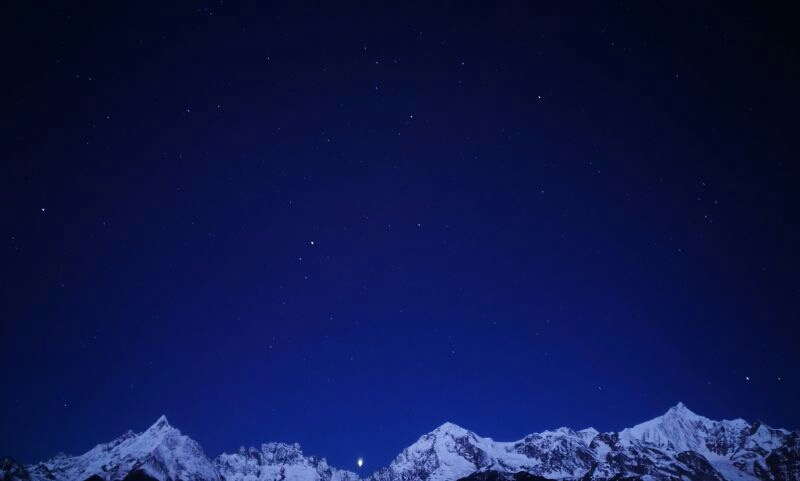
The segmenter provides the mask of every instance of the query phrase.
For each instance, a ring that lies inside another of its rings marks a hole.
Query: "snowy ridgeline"
[[[38,464],[23,466],[5,458],[0,465],[0,481],[149,481],[454,481],[467,477],[479,481],[484,473],[511,481],[515,472],[547,479],[611,480],[615,479],[733,481],[765,480],[778,481],[800,481],[800,434],[738,419],[715,421],[697,415],[680,403],[661,416],[617,433],[601,433],[591,428],[577,431],[567,428],[531,434],[518,441],[500,442],[485,438],[451,423],[445,423],[402,451],[390,465],[362,478],[353,472],[332,468],[324,458],[304,455],[297,444],[270,443],[209,459],[196,442],[170,425],[164,416],[143,433],[129,432],[109,443],[99,445],[79,457],[60,456]]]

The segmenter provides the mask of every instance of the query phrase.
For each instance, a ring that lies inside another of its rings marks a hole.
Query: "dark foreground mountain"
[[[401,452],[391,464],[362,479],[353,472],[332,468],[324,458],[304,455],[297,444],[270,443],[209,459],[197,443],[170,425],[164,416],[142,433],[129,432],[106,444],[101,444],[79,456],[61,455],[47,461],[24,466],[8,458],[0,460],[0,481],[425,481],[535,481],[558,480],[592,481],[631,480],[654,481],[800,481],[800,432],[772,428],[761,423],[749,423],[741,419],[714,421],[693,413],[681,403],[662,416],[618,432],[601,433],[591,428],[578,431],[566,428],[531,434],[518,441],[500,442],[485,438],[451,423],[446,423],[422,437]]]
[[[522,471],[513,473],[498,471],[476,471],[476,472],[458,481],[552,481],[547,478],[535,475]]]

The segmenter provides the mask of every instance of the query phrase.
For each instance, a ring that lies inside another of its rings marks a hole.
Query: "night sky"
[[[301,442],[305,452],[326,456],[333,465],[351,469],[364,456],[363,475],[385,464],[419,436],[447,420],[503,441],[557,426],[618,430],[659,415],[679,401],[711,419],[742,417],[788,428],[799,428],[800,358],[800,230],[798,226],[799,48],[788,11],[702,6],[662,11],[649,2],[571,4],[560,10],[520,2],[467,10],[458,2],[442,7],[299,7],[209,2],[17,4],[3,12],[1,265],[0,318],[0,453],[33,463],[62,451],[79,454],[130,429],[143,431],[163,413],[211,455],[269,441]]]

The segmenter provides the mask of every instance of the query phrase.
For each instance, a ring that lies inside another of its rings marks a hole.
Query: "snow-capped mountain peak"
[[[166,415],[162,414],[156,421],[156,422],[147,429],[147,431],[159,431],[172,428],[167,419]]]
[[[591,427],[580,430],[577,433],[587,446],[589,445],[596,436],[600,434],[596,429]]]
[[[714,427],[714,422],[702,416],[697,415],[682,403],[678,404],[670,409],[663,415],[632,427],[623,430],[620,434],[620,440],[628,446],[636,442],[642,442],[660,447],[681,451],[696,450],[704,446],[707,433]]]
[[[675,420],[681,420],[686,423],[698,424],[698,423],[706,425],[713,422],[709,419],[691,411],[684,403],[680,402],[668,410],[662,417],[666,419]]]
[[[686,412],[687,413],[694,415],[694,414],[683,402],[679,401],[675,406],[671,407],[668,411]]]
[[[80,456],[60,456],[31,467],[32,477],[58,481],[70,481],[83,480],[96,476],[105,481],[114,481],[121,480],[133,473],[140,473],[159,481],[217,481],[218,477],[214,468],[197,443],[187,436],[181,434],[179,430],[169,425],[165,416],[161,416],[155,423],[142,433],[137,434],[129,431],[109,443],[101,444]]]
[[[455,436],[463,436],[471,432],[454,423],[447,421],[442,424],[435,429],[432,433],[443,434],[449,434]]]
[[[389,466],[378,471],[372,476],[375,481],[388,481],[398,479],[412,479],[417,478],[428,479],[432,481],[458,479],[473,472],[482,465],[483,452],[475,444],[482,444],[480,439],[473,433],[450,422],[446,422],[432,431],[422,436],[415,442],[401,452]]]

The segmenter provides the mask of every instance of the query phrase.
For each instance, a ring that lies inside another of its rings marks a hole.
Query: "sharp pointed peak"
[[[678,415],[683,416],[697,416],[697,414],[692,411],[682,402],[678,402],[677,404],[669,409],[666,414]]]
[[[676,412],[692,412],[687,406],[680,401],[677,402],[679,403],[675,405],[668,409],[671,411]]]
[[[163,413],[156,421],[148,430],[160,430],[164,429],[172,427],[171,426],[168,421],[166,416]]]

